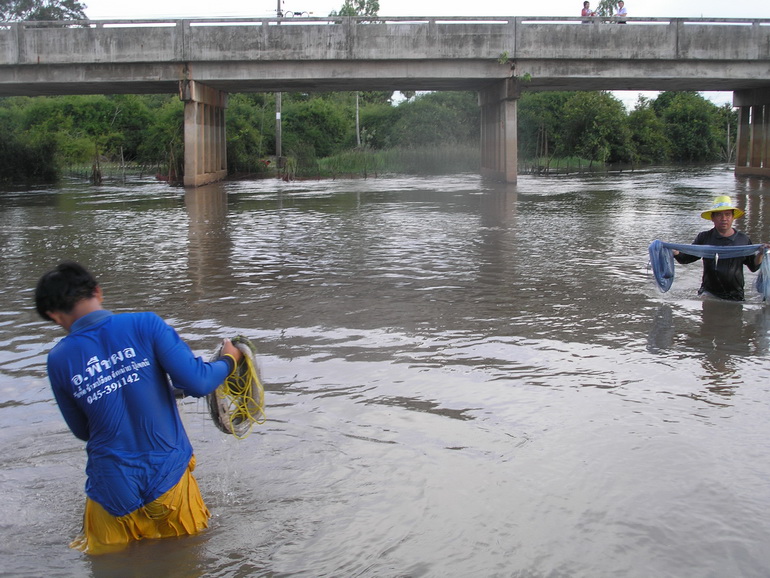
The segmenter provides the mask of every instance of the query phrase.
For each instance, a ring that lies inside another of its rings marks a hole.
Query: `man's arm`
[[[78,406],[74,399],[65,393],[63,387],[59,385],[59,381],[55,369],[52,365],[50,356],[49,355],[48,366],[48,372],[53,392],[59,408],[66,423],[74,435],[81,440],[86,441],[90,440],[90,434],[87,417]]]
[[[195,356],[189,347],[179,336],[176,331],[157,316],[154,316],[153,338],[154,346],[157,359],[166,373],[170,376],[174,387],[183,390],[186,394],[198,397],[204,396],[214,391],[227,377],[231,373],[242,354],[232,343],[223,347],[223,357],[212,362],[207,362],[200,358]],[[232,359],[224,355],[231,355]]]

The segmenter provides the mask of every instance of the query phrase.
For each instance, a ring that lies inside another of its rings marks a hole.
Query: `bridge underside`
[[[622,60],[573,60],[560,67],[551,60],[524,59],[503,65],[492,59],[462,61],[444,60],[421,62],[407,60],[326,62],[322,61],[286,62],[242,61],[184,63],[180,62],[135,65],[115,63],[81,65],[77,68],[66,65],[42,64],[5,67],[0,82],[0,96],[28,96],[74,94],[174,94],[181,80],[194,80],[226,93],[380,90],[414,90],[421,91],[466,90],[481,91],[517,75],[531,79],[521,85],[523,91],[584,91],[605,90],[664,91],[668,90],[731,91],[764,88],[770,86],[770,62],[761,74],[757,74],[757,63],[748,61],[701,61],[684,65],[662,60],[636,61],[632,67]]]
[[[173,62],[142,65],[94,63],[74,68],[64,65],[21,65],[6,68],[0,80],[0,96],[24,95],[29,96],[75,94],[179,94],[185,104],[185,186],[198,186],[226,177],[225,112],[228,93],[269,92],[318,92],[368,90],[409,90],[422,91],[469,90],[478,92],[481,115],[481,174],[502,181],[517,182],[517,101],[520,91],[633,90],[640,91],[687,90],[710,91],[733,91],[741,114],[736,174],[770,175],[770,63],[763,74],[757,75],[757,62],[701,61],[680,66],[670,61],[639,60],[631,67],[619,60],[572,60],[561,67],[551,60],[523,59],[504,64],[486,59],[471,60],[331,62],[319,61],[291,62],[227,61],[187,63]],[[525,75],[528,80],[516,81],[516,74]]]

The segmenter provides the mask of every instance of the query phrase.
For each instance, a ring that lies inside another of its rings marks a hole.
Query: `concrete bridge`
[[[10,23],[0,27],[0,95],[104,94],[127,93],[178,93],[185,102],[185,185],[197,186],[226,176],[224,113],[229,92],[391,90],[477,90],[482,118],[482,173],[508,182],[516,182],[516,102],[522,90],[732,90],[741,116],[736,173],[770,175],[770,20],[629,18],[625,25],[614,20],[546,17],[400,18],[369,21],[357,18],[132,20],[41,23]]]

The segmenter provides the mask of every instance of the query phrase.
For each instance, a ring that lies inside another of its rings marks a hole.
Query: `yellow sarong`
[[[70,543],[70,548],[77,549],[88,554],[97,555],[120,550],[131,542],[146,538],[153,539],[196,534],[208,527],[208,520],[211,515],[203,501],[197,482],[191,473],[195,467],[194,455],[178,484],[154,501],[125,516],[117,517],[111,515],[99,504],[87,497],[82,532]]]

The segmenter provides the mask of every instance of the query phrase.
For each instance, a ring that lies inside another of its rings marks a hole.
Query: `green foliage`
[[[282,107],[282,142],[288,153],[297,156],[301,150],[305,157],[312,151],[312,156],[319,157],[325,157],[341,150],[348,137],[353,125],[353,110],[342,108],[327,100],[321,99],[314,99],[304,102],[290,102]]]
[[[184,160],[184,136],[183,132],[184,120],[184,104],[176,97],[165,97],[153,102],[152,113],[152,121],[143,132],[142,142],[137,149],[137,160],[147,166],[158,166],[170,173],[181,174]]]
[[[738,115],[728,106],[721,109],[695,92],[663,92],[654,100],[640,99],[631,113],[627,115],[622,105],[614,96],[606,92],[556,93],[524,93],[519,101],[518,116],[519,156],[523,159],[545,159],[574,156],[602,163],[629,163],[708,162],[731,158]],[[728,126],[733,126],[732,131],[728,133]]]
[[[561,119],[566,103],[574,93],[568,92],[528,92],[521,95],[518,107],[518,138],[519,154],[522,158],[549,157],[555,155],[567,156],[568,152],[564,140]]]
[[[418,95],[413,101],[401,102],[397,108],[398,114],[394,123],[386,129],[388,134],[382,136],[390,146],[413,147],[475,143],[479,143],[480,123],[477,95],[473,92],[437,92]]]
[[[480,162],[480,152],[477,145],[463,145],[434,146],[417,149],[397,147],[384,150],[377,150],[366,148],[343,152],[319,161],[320,174],[333,177],[342,176],[357,176],[366,177],[384,173],[421,174],[443,174],[451,172],[474,172],[479,170]]]
[[[359,91],[360,102],[365,105],[370,104],[375,104],[390,105],[393,97],[394,91]]]
[[[77,0],[0,0],[0,18],[4,21],[50,21],[73,20],[87,20],[85,13],[86,6]]]
[[[81,96],[41,97],[29,100],[22,117],[21,128],[32,137],[37,134],[52,135],[56,142],[59,156],[71,162],[87,162],[97,154],[115,158],[135,158],[142,139],[142,132],[149,121],[150,115],[146,105],[139,96]]]
[[[376,151],[368,147],[364,147],[346,151],[340,153],[319,161],[319,169],[325,174],[334,178],[341,176],[360,176],[367,177],[382,171],[384,167],[380,157]]]
[[[8,183],[27,182],[51,182],[57,179],[57,171],[55,161],[55,154],[56,144],[53,138],[39,135],[35,137],[9,133],[3,130],[4,138],[0,140],[0,182]],[[0,124],[4,129],[7,122],[7,111],[0,111]]]
[[[626,121],[626,115],[622,103],[608,92],[576,92],[565,102],[562,122],[564,126],[564,140],[569,151],[578,156],[603,162],[629,162],[632,158],[630,145],[631,137]]]
[[[665,124],[665,132],[672,145],[672,157],[674,161],[697,162],[710,161],[719,158],[720,144],[719,131],[715,128],[719,118],[716,106],[696,92],[688,91],[686,92],[663,92],[656,100],[654,107],[659,116]]]
[[[480,150],[477,143],[455,143],[449,144],[428,146],[417,149],[410,147],[397,147],[382,151],[380,155],[381,163],[385,170],[401,173],[412,174],[437,174],[471,172],[478,172],[480,165]]]
[[[332,11],[329,16],[346,16],[353,17],[358,16],[376,18],[379,10],[379,0],[344,0],[342,7],[337,11]]]
[[[362,137],[362,143],[367,146],[377,149],[383,149],[392,146],[391,135],[395,123],[399,116],[399,109],[390,105],[378,104],[370,104],[363,107],[360,112],[360,121]],[[351,141],[350,146],[354,145]]]
[[[640,96],[634,109],[629,115],[628,122],[632,137],[633,148],[635,152],[635,161],[643,163],[660,163],[665,162],[671,157],[672,145],[668,138],[664,121],[658,117],[654,110],[650,99]]]
[[[356,93],[284,93],[282,116],[283,155],[292,157],[293,171],[299,175],[343,174],[351,161],[366,175],[400,166],[414,173],[413,160],[425,167],[450,166],[463,171],[469,164],[478,167],[480,115],[475,92],[448,92],[422,93],[393,107],[390,92],[359,92],[360,147],[356,138]],[[525,165],[552,167],[560,159],[575,158],[578,165],[615,163],[711,162],[733,158],[738,113],[729,106],[717,107],[697,93],[664,92],[655,99],[640,99],[629,115],[615,97],[605,92],[524,92],[518,103],[519,157]],[[184,105],[176,95],[116,96],[0,97],[0,128],[4,136],[0,149],[0,180],[54,179],[57,167],[111,162],[132,161],[168,174],[182,174],[184,157]],[[264,160],[275,152],[275,96],[271,94],[231,94],[226,112],[228,172],[252,173],[266,170]],[[455,160],[448,164],[424,156],[418,159],[420,151],[440,151],[464,149],[466,164]],[[337,158],[331,165],[320,159]]]
[[[720,160],[726,162],[733,162],[735,155],[735,147],[738,123],[738,111],[729,104],[725,104],[716,111],[715,131],[719,142]]]
[[[33,135],[24,133],[19,130],[24,114],[24,106],[31,99],[21,98],[5,98],[0,100],[0,127],[3,137],[0,141],[0,181],[9,183],[33,181],[52,182],[57,178],[55,157],[56,142],[51,135]]]
[[[265,164],[260,162],[268,153],[268,147],[272,147],[274,139],[275,100],[262,94],[236,94],[230,96],[226,117],[227,154],[228,172],[233,173],[244,172],[248,173],[261,171]]]
[[[598,5],[595,11],[601,16],[606,17],[614,16],[612,15],[617,11],[618,5],[618,0],[601,0]]]

